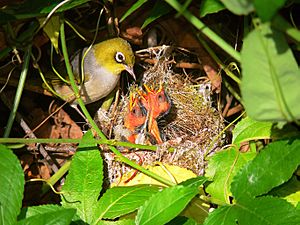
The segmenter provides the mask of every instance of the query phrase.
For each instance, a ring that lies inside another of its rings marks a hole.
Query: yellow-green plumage
[[[89,50],[84,59],[84,82],[79,86],[81,97],[85,104],[89,104],[107,96],[115,87],[119,80],[121,72],[126,70],[135,78],[133,71],[133,66],[135,61],[134,54],[128,42],[120,38],[113,38],[96,44]],[[68,101],[75,97],[71,87],[65,83],[52,82],[53,88],[63,99]],[[76,54],[71,61],[72,68],[74,75],[77,80],[81,80],[81,62],[85,49],[84,50]]]

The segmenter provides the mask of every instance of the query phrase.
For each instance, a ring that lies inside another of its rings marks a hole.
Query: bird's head
[[[133,69],[134,64],[135,60],[134,54],[130,45],[127,41],[121,38],[114,38],[99,43],[93,46],[95,57],[98,64],[102,66],[108,71],[114,75],[119,76],[121,72],[126,71],[135,79],[136,79]]]

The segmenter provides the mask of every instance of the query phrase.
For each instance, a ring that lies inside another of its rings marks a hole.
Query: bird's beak
[[[134,73],[133,68],[126,65],[125,68],[125,69],[134,79],[135,81],[136,79],[136,77]]]

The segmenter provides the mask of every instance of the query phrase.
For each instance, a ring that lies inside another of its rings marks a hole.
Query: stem
[[[199,34],[198,37],[198,39],[205,49],[218,65],[224,70],[226,74],[238,84],[242,83],[241,82],[241,80],[233,73],[229,70],[227,66],[223,63],[222,62],[214,52],[209,46],[202,38]]]
[[[76,84],[74,77],[69,60],[69,56],[68,56],[65,38],[64,26],[64,22],[62,22],[60,29],[61,38],[62,50],[65,61],[67,72],[69,76],[71,86],[75,94],[77,102],[81,108],[83,113],[89,122],[91,126],[102,140],[107,140],[107,138],[106,137],[98,127],[90,115],[85,106],[83,101],[80,97],[79,90]],[[123,162],[133,168],[138,170],[147,175],[157,180],[162,183],[167,184],[165,185],[171,186],[175,185],[174,183],[164,178],[163,178],[152,172],[133,162],[129,159],[122,155],[115,147],[111,146],[109,146],[110,150]]]
[[[226,52],[236,60],[239,62],[241,61],[241,57],[239,52],[238,52],[230,45],[226,42],[213,31],[209,28],[196,17],[190,12],[186,10],[182,12],[182,15],[192,24],[211,40],[215,43]],[[167,0],[165,1],[180,13],[182,9],[184,7],[175,0]]]
[[[31,51],[31,46],[32,45],[28,46],[24,56],[24,62],[22,67],[22,71],[21,73],[19,82],[16,93],[12,110],[9,117],[3,137],[5,138],[9,137],[13,123],[15,119],[16,114],[20,101],[24,87],[27,74],[28,70],[29,63],[30,59]]]
[[[82,139],[51,139],[43,138],[45,139],[30,138],[26,139],[22,138],[0,138],[0,143],[8,144],[9,143],[21,143],[23,144],[40,143],[80,143]],[[99,140],[95,139],[88,142],[91,144],[103,144],[113,146],[120,146],[130,148],[135,148],[147,150],[155,151],[159,148],[156,146],[152,146],[139,144],[135,144],[127,142],[122,142],[114,140],[103,139]]]

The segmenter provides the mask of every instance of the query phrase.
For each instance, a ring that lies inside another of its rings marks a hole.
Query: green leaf
[[[43,29],[44,31],[47,35],[51,41],[51,42],[55,49],[58,54],[58,40],[59,36],[60,22],[60,17],[58,16],[52,16],[51,18],[44,27]],[[46,18],[39,18],[39,23],[42,24]]]
[[[207,186],[206,191],[214,198],[224,203],[230,203],[229,196],[231,195],[230,186],[233,178],[242,167],[249,161],[255,157],[255,153],[249,152],[243,153],[234,148],[230,148],[223,151],[218,152],[212,156],[209,160],[208,165],[205,176],[214,181]]]
[[[149,16],[147,16],[147,18],[144,22],[141,28],[142,29],[144,28],[151,23],[162,16],[165,15],[171,11],[172,9],[166,2],[162,1],[157,1],[150,12]]]
[[[298,104],[300,97],[300,93],[298,90],[300,83],[299,69],[296,61],[282,33],[276,30],[272,30],[269,24],[263,24],[248,34],[244,41],[242,52],[242,57],[241,64],[243,71],[243,75],[241,89],[245,107],[249,116],[255,120],[266,121],[292,121],[300,119],[300,105]]]
[[[179,216],[175,218],[165,225],[198,225],[198,223],[194,220],[186,217],[180,216]]]
[[[269,122],[266,122],[256,121],[248,117],[247,117],[243,119],[235,126],[235,127],[232,133],[233,134],[232,141],[233,144],[239,144],[246,141],[258,139],[266,139],[271,138],[273,123]]]
[[[180,215],[184,216],[188,218],[191,218],[199,224],[203,224],[204,221],[208,215],[208,213],[209,207],[205,201],[199,198],[196,197],[192,199],[184,210]]]
[[[224,6],[220,1],[221,0],[202,0],[200,6],[200,17],[203,17],[209,14],[216,13],[226,8]]]
[[[140,8],[143,4],[147,2],[147,0],[139,0],[135,2],[125,13],[121,18],[120,21],[121,22],[123,21],[135,11]]]
[[[268,196],[249,200],[243,204],[239,203],[231,206],[222,206],[211,213],[205,221],[204,225],[226,225],[230,224],[257,225],[263,225],[270,224],[274,225],[289,224],[300,224],[300,212],[285,200]]]
[[[247,15],[252,12],[254,11],[254,7],[252,1],[253,0],[220,0],[226,7],[229,10],[233,13],[239,15]]]
[[[182,185],[186,187],[190,187],[199,188],[200,185],[204,184],[207,180],[207,178],[202,176],[197,176],[199,177],[191,178],[189,179],[180,183],[180,185]]]
[[[0,197],[0,224],[3,224],[7,225],[11,224],[15,224],[17,220],[17,215],[19,214],[22,203],[23,194],[24,188],[24,174],[18,159],[13,153],[10,149],[3,145],[0,145],[0,182],[1,186]]]
[[[207,216],[209,207],[205,207],[204,208],[203,203],[205,203],[202,199],[198,198],[194,198],[189,203],[186,208],[182,211],[181,215],[194,219],[191,221],[187,221],[187,222],[183,224],[190,224],[188,223],[192,222],[193,225],[194,220],[198,222],[196,223],[202,224]],[[205,194],[203,190],[203,188],[199,188],[207,181],[207,177],[197,176],[199,177],[192,178],[182,182],[178,185],[182,185],[186,187],[191,187],[196,188],[199,190],[199,194]],[[169,223],[171,224],[173,220]]]
[[[69,173],[66,178],[65,184],[62,188],[63,196],[62,200],[62,204],[64,207],[73,208],[77,209],[77,215],[85,222],[89,224],[94,220],[96,216],[97,204],[97,200],[102,187],[103,173],[103,162],[100,156],[100,152],[95,144],[89,144],[89,140],[93,140],[92,134],[89,130],[84,136],[80,144],[76,153],[73,157],[70,168]]]
[[[232,193],[236,200],[240,202],[250,198],[264,194],[268,192],[273,188],[285,182],[290,179],[293,173],[300,164],[300,156],[299,152],[300,146],[300,139],[293,140],[284,140],[273,142],[268,145],[249,163],[234,177],[231,188]]]
[[[300,180],[299,182],[296,176],[293,176],[289,181],[273,189],[272,191],[267,194],[271,195],[276,196],[283,198],[295,206],[300,202]]]
[[[133,219],[123,219],[121,220],[114,221],[110,221],[106,220],[108,221],[103,220],[97,223],[97,225],[135,225],[135,223]]]
[[[281,139],[289,137],[294,137],[299,136],[299,132],[297,128],[292,126],[291,124],[287,124],[287,125],[280,129],[276,127],[276,125],[271,122],[256,121],[248,117],[242,119],[236,126],[232,132],[233,134],[232,143],[235,144],[239,144],[246,141],[262,139]]]
[[[164,224],[168,222],[175,217],[184,209],[194,196],[198,193],[198,189],[190,187],[185,187],[181,185],[177,185],[169,188],[166,188],[162,191],[154,195],[140,208],[136,217],[136,223],[140,225],[153,224]]]
[[[267,21],[272,19],[272,18],[279,9],[285,4],[286,0],[254,0],[253,3],[255,7],[257,13],[263,22]],[[271,6],[273,7],[270,7]]]
[[[122,187],[114,187],[107,190],[103,196],[99,201],[100,203],[98,209],[98,213],[97,211],[98,218],[114,219],[123,215],[125,215],[135,210],[139,207],[154,194],[158,192],[161,188],[159,186],[145,185],[136,185],[138,186]]]
[[[27,218],[38,215],[46,213],[54,212],[58,210],[62,209],[62,207],[58,205],[53,205],[47,204],[49,205],[43,205],[28,207],[22,208],[20,214],[18,216],[18,220],[24,219]]]
[[[49,13],[60,3],[61,3],[61,0],[42,1],[38,0],[28,0],[23,3],[16,5],[11,5],[0,9],[0,24],[3,24],[9,22],[9,21],[25,19],[42,16],[44,16]],[[58,12],[62,12],[79,6],[91,0],[72,0],[63,5],[55,11]]]
[[[47,225],[53,225],[51,224],[60,225],[68,225],[71,223],[72,219],[76,212],[76,210],[74,209],[66,209],[62,207],[59,208],[61,209],[58,209],[55,211],[50,210],[52,211],[46,213],[38,214],[35,215],[22,220],[18,221],[17,225],[42,225],[40,224]]]

